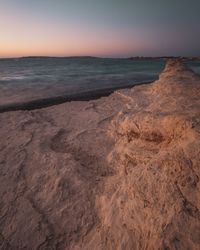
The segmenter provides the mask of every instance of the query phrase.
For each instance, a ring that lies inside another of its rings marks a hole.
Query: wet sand
[[[0,113],[11,111],[24,110],[30,110],[39,109],[56,105],[72,101],[88,101],[98,99],[98,98],[108,96],[116,90],[121,89],[122,89],[122,87],[114,87],[112,88],[102,89],[84,92],[75,94],[71,94],[59,96],[40,99],[32,100],[24,102],[14,102],[6,104],[0,104]],[[123,88],[131,88],[131,87],[141,85],[148,84],[151,82],[144,82],[138,84],[138,83],[134,85],[132,84],[124,85]]]

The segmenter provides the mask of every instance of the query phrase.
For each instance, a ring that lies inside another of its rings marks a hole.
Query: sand
[[[200,77],[189,70],[178,60],[169,60],[158,81],[148,85],[136,86],[130,89],[118,90],[109,96],[97,100],[69,102],[63,104],[37,110],[6,112],[0,113],[0,249],[89,249],[94,250],[121,249],[200,249],[200,140]]]

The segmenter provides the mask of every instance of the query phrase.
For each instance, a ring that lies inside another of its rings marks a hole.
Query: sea
[[[87,92],[100,91],[108,89],[124,88],[128,86],[133,86],[138,84],[151,82],[157,79],[165,64],[164,59],[144,60],[103,58],[83,57],[58,58],[40,57],[24,57],[26,58],[8,59],[0,59],[0,105],[20,102],[24,102],[45,98],[79,94]],[[188,63],[189,67],[193,69],[196,73],[200,74],[200,61],[193,61]]]

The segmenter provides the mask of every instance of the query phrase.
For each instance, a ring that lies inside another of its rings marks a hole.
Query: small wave
[[[0,81],[5,81],[18,80],[23,80],[27,78],[28,77],[22,76],[11,76],[7,77],[9,76],[3,76],[5,77],[0,77]]]

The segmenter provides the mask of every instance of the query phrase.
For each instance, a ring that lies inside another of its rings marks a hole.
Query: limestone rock
[[[170,60],[161,74],[159,80],[151,84],[117,91],[108,97],[88,102],[73,102],[33,111],[27,111],[7,112],[0,115],[0,249],[73,249],[104,250],[117,249],[121,250],[144,249],[152,250],[157,249],[200,249],[200,185],[199,181],[200,173],[200,77],[189,71],[181,61]]]

